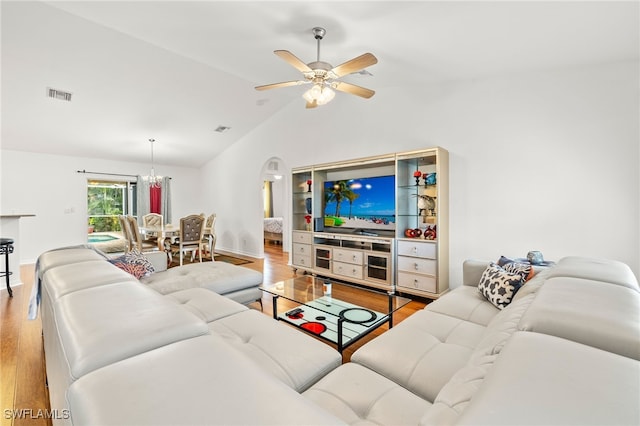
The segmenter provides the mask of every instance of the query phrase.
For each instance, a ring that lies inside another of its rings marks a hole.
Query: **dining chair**
[[[171,263],[175,254],[179,254],[179,263],[182,267],[185,253],[192,252],[192,259],[196,251],[199,257],[199,261],[202,262],[202,256],[201,243],[203,238],[205,219],[203,215],[190,215],[180,219],[180,229],[178,238],[173,242],[165,240],[165,252],[167,252],[169,265]]]
[[[161,235],[164,224],[163,219],[163,215],[156,213],[149,213],[142,217],[143,222],[144,234],[144,241],[151,242],[158,244],[158,239]]]
[[[119,215],[118,218],[121,227],[121,231],[126,242],[125,247],[125,252],[130,251],[133,247],[133,239],[131,234],[130,225],[127,217],[123,215]]]
[[[145,241],[143,239],[140,232],[137,220],[134,216],[127,216],[127,220],[129,225],[129,230],[131,237],[130,250],[137,248],[141,252],[147,251],[151,251],[157,249],[157,244]]]
[[[210,255],[212,260],[214,260],[214,251],[216,240],[215,226],[216,218],[216,213],[209,215],[206,221],[203,233],[203,237],[201,243],[201,250],[205,251]]]

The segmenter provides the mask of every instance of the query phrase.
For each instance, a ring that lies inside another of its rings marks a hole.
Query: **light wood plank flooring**
[[[42,328],[40,318],[33,321],[27,320],[27,314],[29,298],[34,281],[34,265],[25,265],[21,267],[23,285],[14,288],[14,297],[9,299],[7,290],[0,292],[0,404],[2,409],[0,426],[22,425],[51,425],[51,421],[44,416],[44,411],[49,409],[47,389],[45,383],[44,354],[41,333]],[[287,265],[288,253],[282,251],[282,245],[267,243],[265,247],[265,259],[246,258],[253,262],[243,266],[263,272],[265,285],[295,277],[293,270]],[[424,308],[427,301],[413,301],[394,315],[394,324],[398,323],[416,311]],[[365,343],[388,329],[386,325],[347,349],[343,355],[345,362],[349,360],[353,352]],[[272,316],[271,299],[267,294],[263,299],[264,314]],[[11,415],[15,410],[22,410],[22,418]],[[255,309],[260,309],[260,304],[256,302],[250,306]],[[243,256],[228,253],[237,257]]]

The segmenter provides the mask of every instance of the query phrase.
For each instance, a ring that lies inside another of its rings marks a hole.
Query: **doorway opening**
[[[284,175],[284,168],[282,164],[282,160],[276,157],[273,157],[267,160],[263,168],[262,178],[263,182],[263,227],[264,241],[265,249],[268,245],[270,251],[275,245],[281,252],[284,240],[285,206],[286,179]]]

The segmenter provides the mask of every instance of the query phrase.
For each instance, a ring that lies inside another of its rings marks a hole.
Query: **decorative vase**
[[[305,199],[305,207],[307,214],[311,214],[312,212],[312,200],[310,197]]]
[[[533,265],[538,265],[543,263],[544,259],[542,253],[539,251],[529,251],[527,255],[527,260]]]
[[[424,175],[423,173],[424,184],[425,186],[434,185],[436,184],[436,173],[425,173]]]
[[[305,227],[306,231],[310,231],[312,230],[311,227],[311,223],[307,223],[304,225],[306,225]]]

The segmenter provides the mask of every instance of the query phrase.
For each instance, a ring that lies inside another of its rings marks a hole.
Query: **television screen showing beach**
[[[343,227],[341,228],[395,230],[395,176],[379,176],[366,178],[330,181],[324,183],[324,223],[325,227]]]

